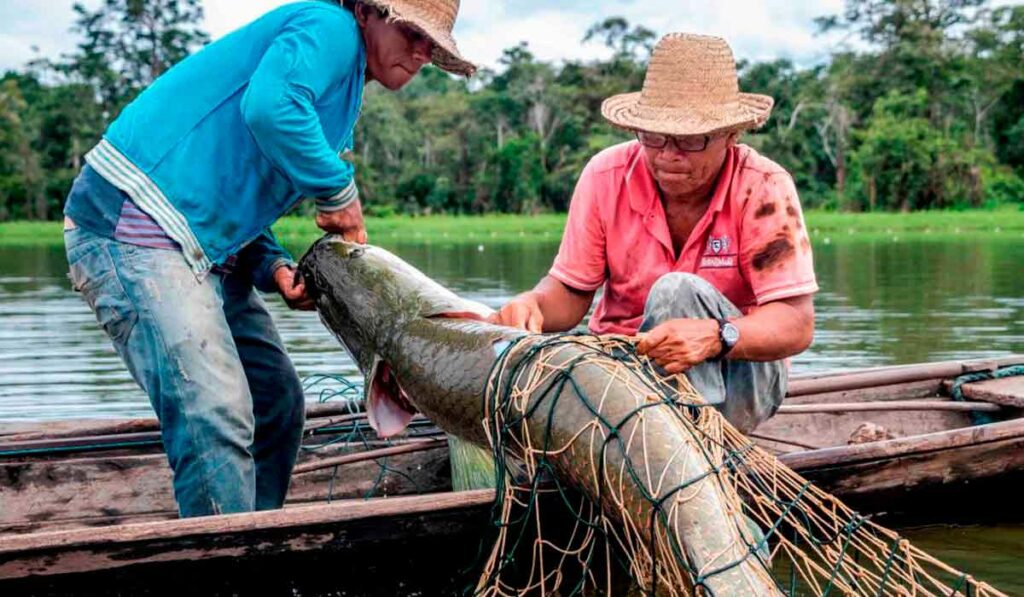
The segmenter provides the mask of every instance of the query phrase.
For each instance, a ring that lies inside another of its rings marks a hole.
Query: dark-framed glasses
[[[641,132],[637,132],[636,136],[638,140],[643,146],[654,149],[664,149],[671,141],[678,151],[685,152],[700,152],[706,149],[711,139],[710,135],[690,136],[674,136],[657,133]]]

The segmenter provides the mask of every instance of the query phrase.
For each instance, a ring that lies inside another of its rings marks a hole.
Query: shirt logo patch
[[[701,259],[698,267],[702,269],[715,268],[732,268],[737,266],[737,255],[735,251],[731,252],[732,244],[731,239],[726,235],[716,237],[712,236],[708,239],[705,252]]]
[[[712,236],[708,238],[706,253],[718,254],[722,254],[727,252],[731,244],[730,239],[726,234],[719,237]]]

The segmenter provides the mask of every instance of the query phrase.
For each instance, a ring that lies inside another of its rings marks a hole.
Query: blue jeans
[[[279,508],[283,504],[300,443],[304,420],[304,398],[301,383],[263,302],[246,272],[211,274],[199,281],[180,252],[125,244],[78,228],[64,232],[72,285],[81,293],[136,381],[148,395],[160,421],[163,444],[174,475],[174,493],[182,517]]]
[[[776,412],[786,393],[788,378],[787,369],[783,360],[764,362],[745,361],[726,358],[721,361],[706,361],[691,368],[686,373],[687,378],[705,400],[716,407],[740,431],[748,433]],[[682,318],[723,318],[738,317],[743,314],[710,283],[696,275],[676,272],[667,274],[658,279],[648,295],[643,319],[639,331],[647,332],[666,320]]]

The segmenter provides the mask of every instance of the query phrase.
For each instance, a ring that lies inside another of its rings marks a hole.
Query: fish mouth
[[[390,364],[376,356],[372,369],[366,377],[368,381],[365,398],[367,414],[370,425],[381,438],[391,437],[405,430],[412,418],[418,411],[413,405],[408,395],[402,387]]]
[[[414,416],[419,412],[398,378],[391,364],[379,355],[375,353],[368,356],[369,366],[363,370],[365,382],[365,406],[369,423],[379,437],[386,438],[394,436],[405,430]],[[429,316],[428,319],[463,319],[477,321],[484,321],[478,313],[468,312],[446,312]],[[342,338],[342,343],[358,364],[362,364],[354,350]],[[500,350],[496,346],[495,350],[500,354]]]

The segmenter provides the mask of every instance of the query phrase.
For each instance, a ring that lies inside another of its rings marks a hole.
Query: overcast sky
[[[658,34],[680,31],[722,35],[730,42],[737,57],[758,61],[785,57],[801,64],[822,62],[839,41],[837,36],[816,36],[813,19],[818,16],[839,13],[843,0],[715,0],[520,0],[463,0],[455,36],[465,56],[482,65],[493,67],[504,49],[525,41],[538,58],[555,61],[573,58],[604,57],[605,51],[600,43],[580,44],[589,25],[609,16],[625,16],[631,23],[644,25]],[[72,0],[0,0],[0,71],[20,67],[33,57],[33,46],[45,57],[54,57],[75,47],[76,37],[68,31],[73,20]],[[288,0],[203,0],[206,16],[206,30],[216,38],[244,24],[271,8],[283,4]],[[88,7],[98,6],[100,0],[82,0]]]

